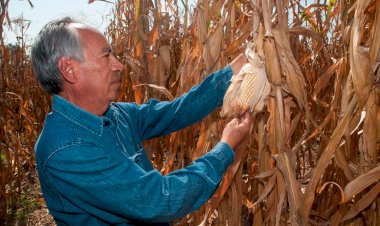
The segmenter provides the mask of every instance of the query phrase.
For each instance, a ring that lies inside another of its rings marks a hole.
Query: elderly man
[[[142,142],[153,137],[165,135],[195,123],[222,104],[223,97],[233,73],[238,71],[246,61],[244,57],[239,57],[223,69],[209,76],[198,86],[193,87],[189,92],[170,102],[160,102],[153,99],[142,105],[132,103],[114,102],[119,93],[121,81],[120,73],[124,66],[116,59],[106,38],[95,29],[66,17],[49,23],[41,30],[33,45],[31,53],[33,66],[37,78],[44,89],[53,95],[52,112],[47,116],[44,127],[35,146],[35,152],[41,187],[50,212],[58,225],[164,225],[197,209],[211,197],[227,168],[234,158],[233,148],[238,145],[249,130],[250,118],[248,113],[229,122],[223,132],[221,141],[209,152],[193,162],[188,167],[174,171],[164,177],[153,168],[142,146]]]

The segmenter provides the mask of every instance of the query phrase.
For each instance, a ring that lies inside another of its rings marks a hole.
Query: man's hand
[[[223,131],[222,137],[221,141],[228,143],[231,147],[233,149],[239,144],[240,144],[243,139],[247,134],[249,131],[251,123],[251,118],[250,114],[247,110],[240,118],[235,117],[227,124]]]
[[[248,61],[245,55],[243,54],[245,53],[242,53],[238,55],[230,64],[231,67],[233,71],[234,75],[237,75],[240,71],[243,65],[247,63],[248,63]]]

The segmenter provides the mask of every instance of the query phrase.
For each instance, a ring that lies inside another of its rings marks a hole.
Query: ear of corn
[[[243,66],[240,72],[232,77],[231,84],[226,93],[224,98],[223,107],[221,113],[222,116],[233,116],[240,115],[243,111],[249,110],[252,112],[259,112],[263,110],[265,103],[265,99],[269,94],[271,90],[271,86],[268,80],[265,70],[265,66],[264,61],[260,59],[258,55],[248,47],[247,48],[245,53],[249,62]]]
[[[264,45],[266,60],[266,70],[268,74],[268,78],[270,82],[274,85],[278,86],[281,85],[281,70],[277,52],[274,39],[273,37],[266,37],[265,40]]]

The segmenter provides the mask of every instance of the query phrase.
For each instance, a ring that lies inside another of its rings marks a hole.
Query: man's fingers
[[[231,125],[230,126],[239,124],[239,119],[237,118],[233,118],[233,119],[229,121],[227,125]]]
[[[250,115],[249,111],[247,111],[239,117],[238,118],[239,124],[242,125],[250,123],[251,119],[251,113]]]
[[[242,123],[244,123],[245,124],[250,122],[251,120],[251,115],[248,111],[246,112],[245,113],[242,118]]]
[[[228,124],[240,127],[243,126],[245,126],[251,122],[251,115],[249,111],[244,111],[246,112],[239,117],[234,117]]]

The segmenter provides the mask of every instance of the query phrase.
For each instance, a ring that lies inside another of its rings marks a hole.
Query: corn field
[[[151,98],[162,100],[172,100],[202,81],[207,75],[225,66],[249,45],[265,63],[265,69],[270,85],[270,94],[265,98],[263,110],[254,113],[250,135],[235,151],[235,160],[226,173],[214,196],[199,210],[173,223],[177,225],[350,225],[354,226],[371,225],[380,225],[380,156],[379,152],[380,132],[380,0],[318,0],[314,1],[270,0],[200,0],[196,2],[185,0],[146,0],[124,1],[117,0],[115,4],[106,34],[112,44],[115,54],[125,67],[119,100],[142,103]],[[0,63],[1,68],[0,125],[1,162],[0,167],[0,189],[1,207],[0,224],[6,222],[22,189],[22,182],[34,168],[33,146],[42,127],[44,118],[50,110],[51,98],[41,90],[34,79],[26,44],[12,48],[2,44]],[[212,148],[219,140],[228,117],[222,117],[219,109],[197,124],[164,137],[149,140],[144,144],[154,166],[164,174],[186,166]]]

